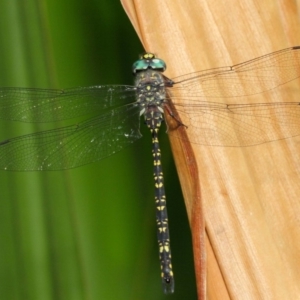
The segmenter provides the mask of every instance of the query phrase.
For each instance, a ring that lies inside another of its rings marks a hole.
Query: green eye
[[[160,70],[165,71],[166,67],[166,63],[163,60],[156,58],[151,60],[151,64],[150,65],[152,69],[156,69]]]

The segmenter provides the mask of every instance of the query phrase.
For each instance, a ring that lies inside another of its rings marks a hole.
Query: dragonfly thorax
[[[163,118],[163,108],[166,97],[165,83],[163,75],[159,71],[147,70],[137,74],[135,83],[137,92],[136,96],[140,109],[140,115],[144,114],[147,126],[151,129],[159,127]]]

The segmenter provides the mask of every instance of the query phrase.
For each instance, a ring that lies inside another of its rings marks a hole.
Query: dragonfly
[[[89,115],[89,119],[72,125],[15,137],[0,142],[0,169],[16,171],[41,171],[69,169],[101,160],[123,149],[142,137],[140,131],[140,117],[144,117],[145,124],[149,128],[152,138],[153,171],[154,177],[157,232],[162,285],[165,293],[174,293],[174,276],[172,265],[167,209],[158,133],[167,113],[180,126],[184,126],[189,133],[190,143],[212,146],[243,147],[255,145],[300,135],[300,102],[283,102],[227,104],[218,101],[218,99],[239,99],[271,91],[300,77],[300,46],[295,46],[265,55],[233,66],[218,68],[195,72],[170,79],[162,74],[166,69],[166,63],[151,53],[145,53],[133,65],[132,71],[135,77],[135,85],[103,85],[65,89],[44,89],[9,87],[0,87],[0,119],[24,122],[54,122]],[[174,107],[184,122],[179,121],[171,107]],[[169,130],[169,134],[180,139],[175,130]]]

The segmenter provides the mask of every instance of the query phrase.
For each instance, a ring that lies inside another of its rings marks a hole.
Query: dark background
[[[196,299],[190,233],[182,196],[165,129],[161,129],[161,145],[169,214],[175,283],[175,295],[165,297],[161,287],[155,221],[154,190],[152,172],[151,140],[149,133],[141,121],[141,130],[144,137],[126,149],[100,162],[67,171],[47,172],[0,172],[0,299],[31,299],[61,299]],[[22,1],[2,0],[0,14],[0,86],[36,87],[41,88],[62,88],[109,84],[132,84],[131,66],[138,57],[144,51],[119,1],[39,0]],[[12,122],[0,121],[0,140],[54,127],[48,124],[23,124]],[[53,126],[62,126],[70,123],[62,122]]]

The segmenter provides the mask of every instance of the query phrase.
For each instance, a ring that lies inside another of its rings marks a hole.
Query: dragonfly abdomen
[[[170,243],[169,232],[167,209],[162,167],[161,162],[161,154],[158,137],[158,133],[161,123],[162,114],[158,111],[151,114],[151,119],[146,118],[146,122],[152,134],[152,148],[153,160],[154,166],[153,171],[155,187],[156,220],[157,226],[157,236],[159,247],[159,256],[161,267],[161,272],[162,282],[165,293],[172,293],[174,290],[174,280],[172,268]],[[154,124],[157,127],[153,127]]]

